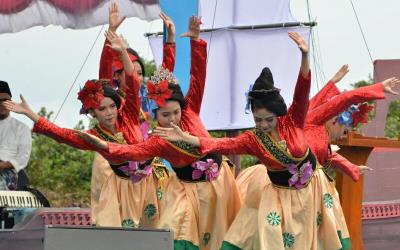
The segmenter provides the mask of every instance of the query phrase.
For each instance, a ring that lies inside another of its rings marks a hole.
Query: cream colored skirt
[[[201,182],[186,182],[179,179],[174,175],[169,179],[165,188],[165,194],[161,200],[160,204],[161,214],[158,228],[171,228],[174,232],[175,246],[175,250],[186,249],[186,250],[197,249],[219,249],[221,245],[226,232],[232,223],[241,205],[241,201],[234,177],[227,162],[222,160],[219,177],[217,179],[210,182],[205,181]]]
[[[162,186],[155,174],[153,168],[153,174],[141,180],[140,182],[134,183],[128,179],[122,178],[118,176],[114,173],[106,160],[97,154],[96,155],[92,172],[92,203],[91,207],[92,213],[92,223],[98,226],[123,227],[131,227],[135,228],[140,227],[154,228],[158,221],[160,215],[159,206],[159,202],[163,192]]]
[[[222,249],[251,249],[274,250],[292,249],[301,250],[328,250],[351,249],[349,235],[336,189],[328,180],[319,165],[307,187],[299,190],[278,187],[272,184],[267,177],[261,184],[262,169],[258,166],[242,173],[241,184],[247,186],[247,194],[243,195],[245,198],[244,203],[231,227],[225,237]],[[249,176],[252,171],[254,173],[253,177]]]

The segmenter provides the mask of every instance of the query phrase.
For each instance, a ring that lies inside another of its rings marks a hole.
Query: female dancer
[[[159,217],[159,213],[157,193],[161,192],[159,188],[159,183],[168,177],[168,173],[157,158],[144,162],[125,162],[117,161],[109,162],[113,172],[106,180],[101,191],[97,210],[93,211],[96,217],[96,224],[102,226],[116,226],[137,227],[142,225],[148,227],[154,227]],[[127,85],[126,100],[121,99],[115,90],[101,81],[87,81],[83,89],[79,92],[78,97],[83,103],[83,111],[88,113],[98,121],[97,125],[88,132],[104,140],[124,144],[142,143],[143,139],[140,129],[140,99],[138,95],[140,86],[139,78],[129,57],[123,39],[108,31],[106,36],[110,43],[109,47],[118,52],[124,65],[125,77]],[[78,137],[73,130],[61,128],[41,117],[32,111],[21,95],[22,103],[6,102],[7,108],[12,111],[26,115],[35,122],[33,131],[46,135],[58,141],[80,149],[85,149],[89,146]]]
[[[152,136],[144,143],[128,146],[123,146],[112,143],[108,143],[86,134],[80,134],[84,138],[96,146],[96,148],[108,158],[143,161],[155,156],[159,156],[169,161],[173,167],[176,175],[171,177],[166,186],[164,195],[161,201],[161,215],[159,228],[173,228],[175,241],[175,249],[218,249],[221,245],[224,236],[240,207],[240,199],[233,175],[230,170],[229,162],[219,154],[200,154],[195,147],[183,142],[169,142],[157,136]],[[206,42],[199,38],[199,20],[195,17],[190,17],[189,32],[182,35],[191,37],[191,70],[190,87],[185,99],[180,88],[172,74],[162,69],[158,70],[147,85],[149,97],[152,103],[152,109],[159,125],[165,127],[178,126],[188,133],[198,136],[210,137],[199,117],[205,84],[206,70]]]
[[[333,181],[337,170],[351,177],[354,181],[358,180],[359,174],[372,169],[365,166],[358,166],[352,163],[337,153],[330,150],[329,143],[333,142],[345,136],[345,132],[355,126],[349,112],[346,110],[350,105],[385,98],[385,93],[394,94],[398,94],[391,89],[399,84],[399,80],[395,78],[390,78],[385,80],[381,83],[377,83],[372,85],[341,93],[335,84],[341,80],[348,72],[348,65],[343,65],[327,84],[310,100],[310,107],[306,119],[304,131],[311,149],[320,164],[324,166],[323,170],[327,175],[329,180]],[[267,174],[264,165],[257,165],[248,168],[241,173],[237,178],[238,187],[244,201],[248,184],[254,182],[259,178],[266,178]],[[352,116],[363,116],[360,110],[354,108],[349,111],[353,113]],[[356,120],[357,123],[361,121]]]
[[[112,87],[117,90],[118,94],[125,99],[127,89],[123,62],[121,60],[119,54],[110,47],[110,43],[106,38],[100,60],[99,79],[107,79]],[[92,164],[91,187],[91,207],[92,211],[97,211],[101,191],[106,180],[112,172],[109,163],[100,154],[96,153]],[[143,139],[147,139],[150,126],[150,120],[147,111],[147,106],[146,98],[143,98],[143,92],[144,88],[143,79],[145,72],[143,61],[135,50],[127,48],[128,55],[135,69],[140,83],[141,106],[140,113],[140,129],[142,133]],[[160,16],[167,28],[168,38],[167,42],[164,46],[164,55],[163,66],[172,72],[174,70],[175,52],[175,28],[174,24],[170,18],[161,12]],[[109,26],[108,31],[115,33],[126,17],[121,17],[118,4],[114,2],[109,9]],[[96,225],[96,217],[97,213],[93,212],[91,216],[92,223]]]
[[[217,152],[227,154],[250,154],[258,157],[261,162],[267,167],[268,181],[251,183],[248,188],[246,198],[242,207],[234,222],[226,235],[222,249],[321,249],[348,249],[350,243],[345,225],[337,224],[337,220],[343,218],[343,211],[332,209],[333,205],[339,202],[339,198],[324,174],[309,147],[303,130],[309,105],[310,75],[307,55],[308,47],[304,40],[297,33],[289,33],[290,37],[297,43],[302,53],[302,62],[299,76],[296,86],[292,105],[288,110],[279,90],[274,85],[272,74],[268,68],[264,68],[249,94],[250,105],[256,125],[254,130],[247,131],[235,138],[214,139],[210,138],[199,138],[183,133],[176,127],[169,129],[158,128],[156,132],[162,137],[172,140],[184,140],[194,145],[200,145],[201,153]]]
[[[400,81],[395,78],[389,78],[380,83],[376,83],[372,85],[358,88],[350,91],[340,92],[335,85],[348,71],[348,66],[344,65],[328,83],[310,102],[310,109],[307,115],[305,127],[305,133],[310,145],[311,149],[316,156],[320,164],[324,166],[323,170],[328,176],[330,180],[335,180],[336,169],[349,176],[356,182],[359,178],[359,174],[371,169],[367,167],[355,165],[337,153],[332,151],[329,144],[346,136],[347,131],[361,123],[366,123],[369,119],[363,119],[368,117],[368,107],[364,104],[360,104],[359,107],[351,106],[356,104],[385,98],[385,94],[399,94],[392,90]],[[356,118],[363,118],[361,120]]]

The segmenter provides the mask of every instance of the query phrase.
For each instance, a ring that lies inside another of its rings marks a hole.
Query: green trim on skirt
[[[242,250],[242,249],[226,241],[223,241],[222,248],[221,246],[220,250]]]
[[[199,250],[199,247],[193,244],[192,242],[184,240],[174,240],[174,250]]]
[[[338,235],[339,238],[342,245],[342,248],[339,250],[351,250],[351,243],[350,238],[344,238],[343,240],[342,236],[341,231],[337,231]]]

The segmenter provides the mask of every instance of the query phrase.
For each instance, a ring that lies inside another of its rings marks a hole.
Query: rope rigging
[[[75,78],[68,91],[61,105],[56,114],[54,120],[53,118],[53,122],[54,124],[59,115],[64,105],[70,94],[76,83],[76,82],[82,71],[84,66],[86,63],[90,55],[102,32],[104,28],[104,25],[102,25],[91,47],[79,70],[75,77]]]

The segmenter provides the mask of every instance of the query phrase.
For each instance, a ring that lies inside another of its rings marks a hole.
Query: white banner
[[[222,28],[216,31],[204,33],[200,36],[208,42],[208,56],[206,89],[201,112],[202,119],[208,130],[239,129],[253,127],[254,123],[251,114],[245,115],[245,94],[249,87],[259,75],[264,67],[270,67],[273,74],[276,86],[281,89],[281,93],[289,106],[292,101],[293,93],[299,71],[301,54],[294,42],[288,37],[287,32],[294,31],[301,33],[305,39],[309,41],[310,28],[291,28],[240,30],[231,29],[227,27],[250,25],[265,25],[292,22],[296,22],[290,11],[290,0],[201,0],[200,11],[203,23],[202,28]],[[162,57],[162,39],[158,37],[149,37],[150,42],[157,65],[160,65]]]
[[[254,123],[251,114],[245,114],[245,94],[249,87],[259,75],[264,67],[269,67],[273,74],[276,87],[281,88],[281,93],[289,107],[292,100],[293,93],[300,67],[301,54],[294,42],[288,37],[287,32],[292,31],[298,32],[308,41],[310,28],[293,28],[291,29],[272,29],[239,31],[235,30],[220,30],[212,33],[212,39],[210,43],[211,33],[202,34],[202,38],[208,42],[209,48],[206,86],[201,113],[202,119],[208,130],[216,130],[239,129],[253,127]],[[157,64],[161,63],[162,49],[162,38],[149,38]]]
[[[296,21],[292,15],[290,9],[290,0],[200,0],[200,15],[202,18],[203,23],[202,28],[219,28],[232,26],[251,25],[270,24],[277,23],[292,22]]]

